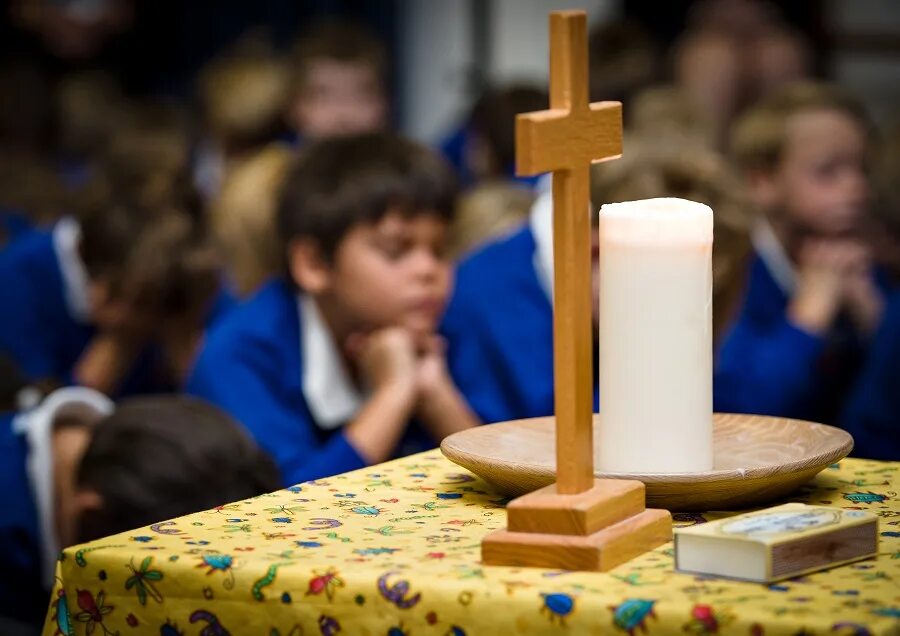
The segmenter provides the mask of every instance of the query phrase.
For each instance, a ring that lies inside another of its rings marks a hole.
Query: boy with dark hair
[[[298,40],[291,63],[291,85],[287,121],[303,142],[334,136],[372,132],[386,127],[388,116],[388,101],[386,84],[387,68],[387,55],[383,44],[371,33],[360,25],[330,22],[318,25]]]
[[[434,334],[451,284],[451,267],[444,254],[446,227],[453,211],[455,189],[451,171],[435,154],[421,146],[389,134],[379,133],[320,141],[307,149],[288,173],[279,211],[279,228],[287,266],[287,277],[271,282],[211,332],[188,384],[188,391],[216,403],[236,417],[275,458],[288,485],[382,462],[393,454],[413,416],[437,439],[476,422],[446,372],[442,341]]]
[[[847,389],[854,379],[866,341],[879,323],[884,301],[871,262],[871,250],[861,232],[870,201],[870,185],[867,167],[870,127],[862,105],[832,86],[799,83],[762,101],[737,122],[732,135],[732,150],[748,186],[750,196],[762,214],[753,235],[755,255],[742,308],[719,353],[715,378],[716,410],[789,416],[834,423]]]
[[[127,399],[116,408],[103,394],[81,387],[68,387],[52,393],[37,409],[14,417],[0,417],[0,485],[6,497],[0,521],[0,538],[7,555],[0,567],[0,621],[39,626],[45,612],[57,555],[62,548],[278,489],[279,479],[273,463],[229,416],[213,406],[193,398],[159,396]]]

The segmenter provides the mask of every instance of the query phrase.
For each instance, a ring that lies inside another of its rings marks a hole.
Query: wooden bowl
[[[750,415],[714,414],[714,470],[690,473],[594,473],[599,477],[641,480],[646,485],[648,506],[678,511],[734,510],[756,506],[784,497],[808,481],[826,467],[848,455],[853,446],[853,439],[846,431],[830,426],[791,419]],[[477,427],[448,436],[441,445],[442,452],[449,459],[483,478],[505,495],[518,496],[555,482],[555,454],[554,417],[510,421]],[[598,427],[598,416],[594,415],[594,428]]]

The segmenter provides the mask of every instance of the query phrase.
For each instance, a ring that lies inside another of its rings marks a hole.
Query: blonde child
[[[883,302],[872,264],[870,249],[860,232],[871,201],[867,162],[870,129],[863,109],[856,101],[832,86],[802,83],[777,93],[752,109],[735,125],[731,141],[733,153],[761,216],[754,231],[755,255],[743,307],[720,352],[716,376],[717,409],[800,417],[833,423],[847,388],[853,380],[865,340],[879,323]]]

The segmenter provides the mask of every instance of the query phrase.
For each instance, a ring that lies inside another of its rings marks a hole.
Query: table
[[[314,482],[70,548],[62,552],[44,634],[139,634],[221,636],[251,634],[277,636],[321,634],[438,635],[544,633],[713,634],[900,634],[900,504],[896,492],[900,464],[848,459],[827,469],[791,500],[871,510],[881,515],[878,558],[768,586],[673,573],[672,543],[603,574],[480,566],[479,541],[488,531],[505,526],[504,499],[481,480],[448,461],[436,450]],[[676,525],[692,525],[734,513],[675,514]]]

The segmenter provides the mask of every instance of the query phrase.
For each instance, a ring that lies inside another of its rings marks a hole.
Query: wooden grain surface
[[[507,507],[507,528],[513,532],[528,532],[550,534],[588,535],[640,513],[645,510],[645,486],[638,480],[594,479],[592,488],[576,494],[559,494],[556,483],[523,496],[510,502]]]
[[[595,472],[598,478],[639,479],[647,486],[647,506],[677,510],[736,510],[771,502],[783,497],[811,479],[820,471],[849,454],[853,444],[850,434],[834,427],[791,419],[749,415],[715,414],[714,419],[714,470],[698,473],[652,474]],[[484,478],[505,495],[518,496],[548,485],[554,481],[554,417],[512,421],[482,426],[448,436],[440,447],[447,458]],[[594,427],[599,425],[595,414]]]
[[[590,535],[581,536],[512,532],[501,530],[490,533],[482,540],[482,562],[487,565],[498,565],[555,568],[569,570],[606,571],[643,553],[666,543],[672,539],[672,522],[670,512],[663,510],[649,509]]]

